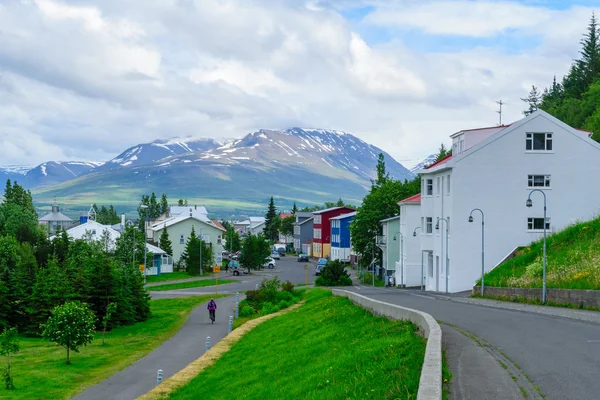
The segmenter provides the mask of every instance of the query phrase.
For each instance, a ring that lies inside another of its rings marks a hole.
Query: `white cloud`
[[[448,135],[460,129],[497,123],[496,100],[506,101],[505,121],[517,120],[523,107],[518,97],[524,97],[532,83],[542,87],[550,83],[554,73],[561,77],[577,54],[579,41],[592,10],[578,6],[561,12],[509,2],[417,1],[348,0],[300,2],[294,0],[246,1],[242,0],[146,1],[94,0],[37,0],[1,3],[0,8],[0,143],[3,149],[0,163],[38,163],[54,159],[105,160],[128,146],[158,138],[185,136],[235,137],[258,128],[283,128],[291,126],[311,126],[349,131],[403,160],[431,154]],[[517,44],[536,38],[524,51],[507,54],[493,44],[456,51],[425,51],[406,41],[405,31],[441,35],[464,35],[491,39],[498,34],[510,35]],[[340,16],[342,6],[362,6],[373,3],[377,9],[357,26]],[[391,42],[372,41],[368,37],[374,27],[395,33]]]

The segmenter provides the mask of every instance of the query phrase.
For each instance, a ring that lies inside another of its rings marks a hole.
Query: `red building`
[[[354,209],[347,207],[336,207],[313,212],[313,256],[319,258],[325,258],[330,256],[331,248],[331,237],[330,239],[331,225],[330,218],[336,217],[343,214],[354,212]]]

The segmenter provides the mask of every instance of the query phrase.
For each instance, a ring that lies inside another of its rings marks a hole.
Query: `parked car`
[[[279,260],[280,258],[280,256],[278,252],[275,251],[271,253],[270,257],[273,259]]]
[[[233,265],[231,269],[233,275],[235,276],[239,276],[241,274],[239,273],[248,274],[250,270],[242,268],[237,261],[234,261]]]
[[[322,269],[324,268],[328,261],[326,258],[320,258],[317,263],[317,265],[315,269],[315,275],[320,275]]]
[[[299,262],[308,262],[309,260],[309,256],[306,254],[302,253],[298,255],[297,260]]]
[[[276,250],[276,252],[281,256],[286,256],[286,252],[285,248],[281,247]]]
[[[263,266],[264,268],[268,268],[271,269],[275,268],[276,264],[275,260],[273,258],[269,257],[266,261],[264,265]]]

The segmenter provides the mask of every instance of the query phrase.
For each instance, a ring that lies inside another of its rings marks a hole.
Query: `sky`
[[[521,100],[534,84],[541,88],[550,85],[554,74],[561,78],[578,55],[579,42],[599,1],[577,0],[468,1],[464,0],[89,0],[5,0],[0,2],[0,165],[20,164],[33,165],[52,160],[106,161],[130,146],[160,138],[189,137],[235,138],[258,129],[301,127],[343,130],[377,146],[408,166],[437,151],[441,142],[450,145],[449,135],[461,129],[498,125],[498,100],[503,100],[503,123],[520,119],[525,105]]]

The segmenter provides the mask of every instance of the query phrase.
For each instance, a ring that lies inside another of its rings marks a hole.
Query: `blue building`
[[[351,246],[351,240],[349,228],[350,223],[352,222],[357,213],[353,212],[351,213],[343,214],[336,217],[330,218],[331,226],[331,260],[339,260],[345,262],[350,262]]]

